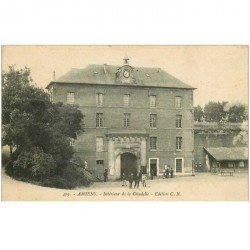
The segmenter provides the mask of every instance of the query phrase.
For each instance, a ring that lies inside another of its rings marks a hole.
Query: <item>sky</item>
[[[194,106],[199,105],[203,106],[210,101],[228,101],[234,103],[242,102],[240,103],[248,104],[248,46],[2,46],[2,69],[6,71],[9,65],[16,65],[17,68],[22,68],[26,66],[31,69],[31,76],[38,87],[45,88],[49,82],[53,80],[53,72],[54,70],[57,78],[68,72],[72,68],[83,68],[90,64],[99,64],[122,65],[125,54],[129,57],[131,66],[146,67],[157,67],[161,68],[177,78],[190,85],[197,88],[194,92]]]

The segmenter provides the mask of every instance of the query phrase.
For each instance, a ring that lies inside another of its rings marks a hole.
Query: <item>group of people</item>
[[[173,169],[168,167],[169,166],[165,166],[163,177],[164,175],[164,178],[171,178],[169,177],[173,178],[174,172],[174,170]]]
[[[132,173],[128,176],[127,177],[125,173],[122,173],[121,180],[122,178],[122,186],[127,186],[127,180],[129,183],[129,188],[132,188],[134,182],[134,188],[139,188],[140,181],[141,183],[142,181],[142,186],[145,187],[146,187],[147,183],[147,175],[142,173],[142,170],[138,171],[140,172]],[[173,169],[168,167],[169,166],[165,166],[165,168],[163,172],[163,177],[166,178],[173,178],[174,174],[174,170]],[[108,169],[105,169],[104,174],[104,182],[107,182],[108,176]],[[151,180],[153,180],[154,173],[152,170],[150,173]]]
[[[124,172],[123,174],[122,172],[122,186],[127,186],[127,181],[128,179],[129,184],[129,185],[130,190],[133,186],[133,182],[134,184],[134,188],[139,188],[140,181],[141,183],[142,181],[142,186],[145,187],[146,187],[146,185],[147,175],[142,173],[142,170],[138,171],[140,172],[135,173],[131,173],[128,177],[128,178],[127,177]]]

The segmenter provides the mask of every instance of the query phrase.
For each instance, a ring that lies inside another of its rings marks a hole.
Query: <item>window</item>
[[[129,127],[130,125],[130,113],[124,113],[124,121],[123,119],[124,123],[124,127]]]
[[[156,150],[157,148],[157,137],[150,137],[150,149],[152,150]]]
[[[103,127],[104,123],[103,122],[103,113],[97,113],[96,116],[96,127]]]
[[[75,102],[75,93],[73,92],[68,92],[67,95],[67,104],[74,104]]]
[[[182,173],[183,165],[182,167],[183,163],[183,159],[176,159],[176,164],[175,169],[176,167],[176,173]]]
[[[103,137],[97,137],[96,140],[96,151],[99,152],[105,151],[104,150],[104,141]]]
[[[234,168],[235,167],[235,163],[233,162],[229,162],[228,165],[229,168]]]
[[[96,96],[96,105],[99,106],[103,106],[103,94],[101,93],[97,93]]]
[[[176,148],[177,150],[181,150],[182,148],[182,137],[176,137]]]
[[[157,115],[155,114],[150,114],[150,127],[152,128],[156,128],[157,120]]]
[[[175,107],[177,108],[181,108],[181,98],[182,97],[178,96],[176,97],[175,98]]]
[[[156,96],[154,95],[150,95],[150,107],[156,107]]]
[[[240,161],[239,163],[239,167],[244,167],[244,161]]]
[[[182,115],[176,115],[176,128],[181,128],[182,126]]]
[[[104,165],[104,160],[96,160],[96,164],[99,165]]]
[[[130,95],[129,94],[125,94],[123,98],[124,106],[129,106],[130,102]]]

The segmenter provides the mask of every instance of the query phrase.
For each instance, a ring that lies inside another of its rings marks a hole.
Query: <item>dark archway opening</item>
[[[123,174],[124,173],[127,178],[132,172],[135,175],[137,172],[137,157],[131,153],[123,153],[121,156],[121,177]]]

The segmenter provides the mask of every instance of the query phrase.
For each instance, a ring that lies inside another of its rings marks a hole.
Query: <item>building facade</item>
[[[193,112],[193,92],[194,88],[186,84],[159,68],[141,68],[129,66],[129,58],[125,58],[122,66],[100,65],[90,65],[84,69],[73,69],[63,76],[51,82],[47,87],[53,102],[61,102],[72,105],[78,105],[84,116],[84,131],[74,143],[76,155],[88,163],[88,168],[99,177],[103,175],[104,169],[108,169],[110,179],[119,179],[122,173],[129,174],[140,169],[145,173],[152,173],[156,176],[161,175],[166,165],[173,168],[176,174],[192,173],[193,163],[194,135]]]

